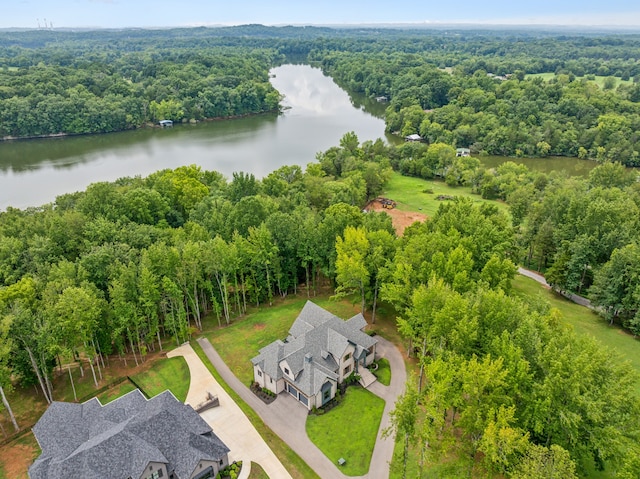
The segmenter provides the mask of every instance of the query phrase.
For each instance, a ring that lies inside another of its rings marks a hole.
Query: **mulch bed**
[[[277,396],[267,393],[260,387],[258,383],[254,382],[250,385],[250,390],[259,398],[266,404],[270,404],[275,401]]]

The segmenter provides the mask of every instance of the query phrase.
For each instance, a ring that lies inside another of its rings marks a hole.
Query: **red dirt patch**
[[[253,327],[254,330],[261,330],[265,329],[266,325],[263,323],[256,323]]]
[[[391,216],[393,225],[398,235],[401,236],[406,228],[417,221],[422,222],[429,218],[424,214],[412,212],[401,211],[396,208],[386,210],[378,200],[373,200],[365,207],[365,211],[385,212]]]
[[[34,438],[33,444],[24,444],[16,441],[0,448],[0,460],[4,473],[7,478],[18,479],[28,478],[27,472],[29,467],[38,453]]]

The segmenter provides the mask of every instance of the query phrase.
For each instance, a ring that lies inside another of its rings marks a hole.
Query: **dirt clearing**
[[[393,225],[398,235],[401,237],[405,229],[416,221],[423,222],[429,217],[421,213],[401,211],[396,208],[390,209],[383,208],[383,206],[381,202],[377,200],[373,200],[368,203],[364,210],[368,211],[385,212],[391,216]]]

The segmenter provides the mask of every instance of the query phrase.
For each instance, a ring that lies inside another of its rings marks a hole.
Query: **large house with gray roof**
[[[260,386],[278,394],[285,390],[310,410],[324,405],[335,396],[338,384],[352,373],[363,373],[362,369],[374,362],[377,340],[362,331],[367,324],[365,318],[359,314],[345,321],[308,300],[304,307],[290,329],[288,337],[284,341],[278,340],[261,349],[258,355],[251,360],[254,368],[254,379]]]
[[[53,402],[33,428],[34,434],[42,450],[42,454],[29,469],[29,477],[35,479],[202,479],[215,477],[218,471],[228,465],[228,449],[193,408],[178,401],[170,391],[166,391],[148,400],[137,389],[105,405],[95,398],[81,404],[60,402]]]

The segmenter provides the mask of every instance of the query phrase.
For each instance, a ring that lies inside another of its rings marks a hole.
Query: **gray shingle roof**
[[[169,390],[147,401],[139,390],[135,390],[104,406],[95,398],[83,404],[54,402],[32,429],[42,449],[42,454],[29,469],[30,479],[120,479],[140,476],[149,462],[166,463],[168,471],[174,470],[178,478],[189,478],[200,460],[218,461],[230,451],[211,430],[204,420],[189,406],[179,402]]]
[[[350,343],[355,347],[358,354],[374,345],[378,341],[361,331],[367,323],[361,313],[346,321],[341,319],[308,300],[304,307],[290,329],[286,344],[279,340],[261,349],[259,355],[252,359],[253,365],[259,365],[262,370],[271,377],[278,379],[282,378],[283,374],[279,366],[282,361],[286,360],[295,378],[294,385],[308,396],[317,394],[327,379],[337,381],[338,363]],[[310,357],[310,361],[305,361],[305,357]]]

